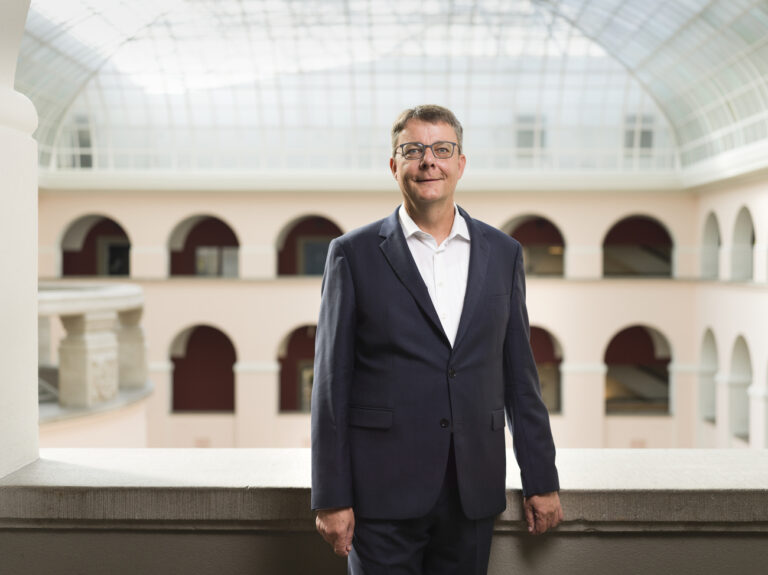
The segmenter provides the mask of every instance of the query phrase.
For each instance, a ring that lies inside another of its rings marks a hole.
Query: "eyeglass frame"
[[[432,152],[433,156],[437,159],[445,160],[452,158],[458,146],[460,151],[459,144],[456,142],[440,140],[428,145],[420,142],[407,142],[396,146],[394,154],[395,156],[399,150],[405,161],[406,160],[421,160],[425,157],[428,147]],[[451,154],[445,158],[441,158],[436,155],[433,146],[440,144],[445,144],[447,143],[452,145]],[[421,148],[421,155],[417,158],[406,158],[403,148],[408,145],[415,145]]]

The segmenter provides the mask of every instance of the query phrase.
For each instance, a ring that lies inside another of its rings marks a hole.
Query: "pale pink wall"
[[[538,214],[548,218],[559,227],[566,244],[566,278],[528,278],[528,301],[531,324],[550,330],[563,347],[563,413],[553,417],[553,429],[559,446],[665,447],[707,444],[718,434],[699,431],[697,376],[701,340],[707,327],[712,327],[717,343],[720,369],[728,369],[734,338],[742,333],[750,346],[756,390],[766,388],[768,293],[764,274],[751,286],[692,280],[699,272],[701,234],[708,211],[716,211],[724,241],[731,237],[732,222],[741,205],[749,204],[760,244],[765,245],[768,229],[767,181],[697,192],[592,192],[457,192],[457,199],[472,215],[498,227],[519,215]],[[309,417],[305,414],[279,414],[277,356],[283,338],[298,326],[316,323],[320,292],[320,277],[275,277],[277,241],[288,224],[309,213],[328,217],[346,231],[390,214],[400,201],[394,192],[193,192],[87,192],[43,192],[40,196],[40,239],[42,276],[53,274],[49,259],[67,225],[82,215],[93,213],[113,214],[133,240],[132,277],[144,290],[146,303],[142,321],[149,348],[150,376],[156,388],[148,409],[149,445],[190,446],[207,443],[212,446],[307,446],[309,439]],[[605,381],[603,358],[607,344],[618,331],[633,324],[649,325],[666,336],[672,350],[671,376],[673,416],[604,416],[603,398]],[[236,349],[236,415],[170,415],[169,349],[173,340],[182,330],[197,324],[213,325],[228,335]],[[601,279],[602,240],[612,225],[628,215],[648,215],[664,223],[675,242],[675,275],[690,279]],[[166,247],[173,228],[190,215],[214,215],[231,225],[241,243],[240,279],[167,278]],[[765,441],[765,400],[757,397],[753,406],[756,442]]]

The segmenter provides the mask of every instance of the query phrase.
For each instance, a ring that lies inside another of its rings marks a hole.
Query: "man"
[[[450,110],[437,106],[420,106],[403,112],[393,126],[391,169],[403,195],[403,204],[389,217],[339,237],[331,243],[326,264],[317,333],[312,408],[312,508],[317,510],[316,527],[338,555],[347,556],[351,574],[467,575],[486,574],[494,519],[505,507],[505,413],[512,429],[516,457],[521,470],[525,513],[530,533],[540,534],[562,521],[554,446],[530,346],[521,245],[509,236],[472,218],[454,203],[454,192],[465,166],[461,125]]]

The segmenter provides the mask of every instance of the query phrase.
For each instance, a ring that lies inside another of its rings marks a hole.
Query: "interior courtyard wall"
[[[237,445],[264,446],[270,437],[284,446],[304,446],[308,437],[308,415],[279,413],[277,397],[279,373],[274,369],[282,339],[298,326],[316,323],[320,292],[320,277],[274,277],[275,267],[260,270],[261,278],[166,278],[167,269],[162,275],[130,278],[143,287],[146,304],[142,323],[149,347],[150,376],[156,387],[151,399],[149,445]],[[548,329],[563,347],[563,412],[552,417],[556,437],[565,446],[603,446],[608,435],[615,446],[689,444],[679,430],[684,423],[664,415],[638,434],[642,418],[604,415],[605,372],[603,362],[608,341],[621,329],[641,323],[657,329],[668,339],[673,352],[672,389],[676,390],[674,379],[696,362],[698,338],[689,327],[695,324],[695,283],[665,279],[602,279],[599,275],[577,280],[578,276],[565,278],[528,277],[528,303],[531,324]],[[42,192],[40,201],[41,243],[54,244],[70,223],[86,213],[115,213],[137,245],[166,250],[171,231],[189,215],[207,213],[225,218],[244,245],[276,248],[282,229],[296,218],[309,214],[325,214],[346,231],[390,214],[400,201],[395,191],[356,193],[344,192],[209,192],[166,192],[150,195],[145,192]],[[605,193],[537,192],[500,193],[458,190],[457,200],[471,215],[498,227],[517,216],[535,212],[556,221],[564,237],[566,254],[573,242],[599,254],[603,238],[612,225],[630,214],[649,214],[665,224],[678,245],[690,246],[696,242],[696,197],[687,193],[616,193],[607,202]],[[171,343],[181,331],[195,325],[214,325],[229,337],[238,350],[236,373],[237,406],[235,414],[170,414],[172,373],[168,371]],[[134,261],[147,257],[146,249]]]

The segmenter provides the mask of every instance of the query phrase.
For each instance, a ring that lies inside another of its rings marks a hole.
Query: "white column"
[[[683,279],[700,277],[700,271],[701,251],[698,246],[684,245],[675,245],[672,251],[672,277]]]
[[[731,273],[731,259],[732,253],[730,240],[724,239],[719,251],[719,275],[718,279],[723,280],[730,280],[732,276]]]
[[[748,388],[749,404],[749,413],[750,447],[760,449],[768,448],[768,388],[764,387],[759,387],[756,383]]]
[[[168,247],[164,245],[132,245],[130,249],[130,277],[136,279],[165,278],[169,276],[170,268]]]
[[[253,279],[274,278],[277,274],[277,248],[272,244],[261,244],[259,245],[243,245],[239,247],[240,263],[240,277],[244,279]]]
[[[574,245],[568,244],[565,250],[565,276],[568,278],[598,278],[602,276],[603,262],[602,247],[599,245]]]
[[[149,362],[149,379],[153,382],[154,392],[150,397],[147,413],[147,447],[168,447],[168,425],[172,409],[173,362],[169,361]]]
[[[143,308],[137,308],[130,310],[122,311],[118,313],[117,333],[119,365],[119,389],[134,389],[146,387],[147,379],[147,347],[144,336],[143,330],[140,324]]]
[[[112,398],[118,393],[118,346],[115,331],[116,311],[104,311],[71,316],[62,316],[61,319],[67,332],[59,347],[59,404],[66,406],[89,407]]]
[[[753,262],[753,276],[755,282],[768,282],[768,244],[764,243],[756,243],[754,247],[753,254],[754,259]]]
[[[603,363],[587,363],[565,362],[560,365],[562,384],[561,392],[563,428],[568,430],[566,437],[560,437],[558,447],[579,447],[600,448],[604,446],[605,410],[605,381],[607,369]]]
[[[0,478],[34,460],[38,457],[37,343],[37,144],[31,136],[37,126],[37,114],[31,102],[13,89],[18,53],[30,0],[16,0],[0,2],[0,257],[4,271],[0,276],[0,349],[2,356],[0,363]]]
[[[276,447],[274,436],[281,431],[275,427],[279,408],[279,364],[275,361],[262,361],[258,362],[238,362],[234,365],[236,418],[235,425],[235,447]]]
[[[729,413],[730,398],[729,375],[724,372],[719,372],[715,375],[716,389],[716,431],[717,443],[716,447],[723,448],[730,446],[730,411]]]
[[[695,446],[700,404],[698,378],[700,368],[693,364],[671,363],[669,367],[670,391],[670,413],[674,418],[676,430],[676,438],[674,446],[678,448],[691,448]]]

